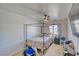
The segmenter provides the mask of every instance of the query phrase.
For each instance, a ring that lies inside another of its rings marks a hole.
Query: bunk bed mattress
[[[34,47],[40,49],[45,49],[49,47],[49,46],[52,42],[52,37],[46,37],[45,35],[44,39],[43,41],[43,37],[38,37],[30,39],[27,40],[26,44]]]

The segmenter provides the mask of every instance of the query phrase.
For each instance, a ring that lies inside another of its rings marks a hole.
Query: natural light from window
[[[49,27],[50,33],[55,34],[53,35],[58,35],[58,25],[52,25],[50,26]]]
[[[79,34],[79,20],[75,20],[74,23],[77,31]]]

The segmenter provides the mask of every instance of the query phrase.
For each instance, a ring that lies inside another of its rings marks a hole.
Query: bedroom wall
[[[27,26],[27,39],[30,39],[41,35],[41,27],[37,26],[34,26],[30,25],[32,26]]]
[[[24,24],[35,23],[37,22],[32,19],[21,15],[16,13],[14,13],[10,11],[10,12],[6,10],[2,9],[0,9],[0,55],[12,55],[16,53],[17,51],[22,50],[23,50],[23,49],[25,46],[24,31]],[[36,31],[36,28],[33,28],[29,30],[32,31],[30,30]],[[38,34],[36,32],[31,34],[33,35],[34,33],[34,35]]]

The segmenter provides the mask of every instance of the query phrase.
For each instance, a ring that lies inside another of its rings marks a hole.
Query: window
[[[58,35],[58,25],[52,25],[50,26],[49,27],[50,33],[55,34],[53,35]]]
[[[78,37],[79,37],[79,19],[71,21],[71,25],[73,34]]]
[[[76,28],[76,32],[79,33],[79,20],[75,20],[74,23]]]
[[[77,37],[75,38],[78,38],[79,38],[79,18],[77,17],[73,18],[71,18],[71,26],[73,35]],[[77,51],[79,54],[79,40],[77,39]]]

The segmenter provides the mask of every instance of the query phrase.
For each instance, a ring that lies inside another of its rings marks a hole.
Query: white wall
[[[10,12],[6,10],[2,9],[0,9],[0,55],[10,55],[12,52],[12,55],[14,51],[15,52],[20,49],[22,49],[25,45],[24,40],[25,42],[24,35],[24,24],[35,23],[37,22],[29,18],[16,13],[14,13],[10,11]],[[37,33],[33,33],[34,35]],[[32,30],[32,29],[31,28],[31,30]]]
[[[24,41],[23,30],[23,25],[21,24],[0,24],[0,55],[7,55],[7,52],[9,55],[10,50],[17,47],[18,45]]]
[[[79,43],[79,38],[78,38],[72,34],[72,31],[70,21],[69,22],[70,19],[68,17],[68,39],[73,41],[73,42],[75,46],[76,54],[78,50],[79,53],[79,48],[77,51],[77,49],[79,46],[77,47],[77,42],[78,44],[79,45],[78,41]]]
[[[34,26],[30,25],[32,26],[27,26],[27,38],[29,39],[39,36],[41,33],[41,27],[37,26]]]

